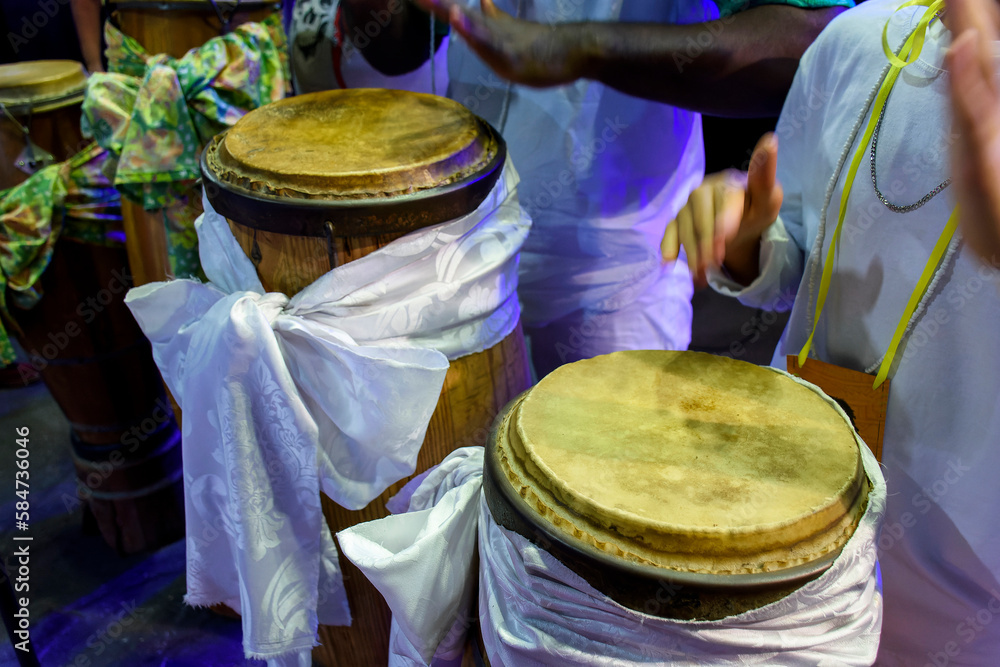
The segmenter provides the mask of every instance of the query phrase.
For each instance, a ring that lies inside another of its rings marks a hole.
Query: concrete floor
[[[262,662],[243,659],[240,622],[184,605],[184,544],[181,540],[148,555],[120,557],[97,535],[84,533],[82,509],[74,503],[76,485],[71,455],[68,423],[42,383],[27,388],[0,390],[0,551],[13,578],[17,567],[11,554],[21,545],[30,544],[30,585],[29,596],[30,632],[39,663],[44,667],[149,667],[264,666]],[[15,446],[15,427],[30,428],[30,521],[28,531],[15,531]],[[0,629],[0,665],[18,665],[15,648]],[[31,536],[31,542],[15,541],[14,536]]]

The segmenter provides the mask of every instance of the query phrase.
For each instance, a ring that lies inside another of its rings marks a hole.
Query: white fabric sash
[[[274,665],[306,665],[316,640],[317,624],[347,625],[350,617],[335,546],[322,515],[319,490],[347,509],[361,509],[399,479],[411,475],[449,365],[447,361],[494,346],[514,329],[519,318],[516,290],[517,256],[530,225],[517,204],[515,171],[508,163],[492,192],[473,214],[407,235],[360,259],[330,271],[291,299],[279,293],[265,293],[252,265],[233,236],[226,221],[205,202],[205,214],[197,221],[202,265],[210,283],[182,280],[147,285],[131,290],[125,300],[152,345],[155,360],[183,412],[183,448],[186,502],[188,604],[227,604],[241,613],[246,656],[267,659]]]
[[[833,565],[822,576],[775,603],[725,619],[708,622],[672,621],[627,609],[602,594],[558,560],[518,534],[497,526],[480,495],[483,451],[459,450],[440,465],[448,474],[427,476],[414,492],[409,513],[358,525],[337,534],[346,556],[361,569],[386,598],[392,610],[394,630],[389,665],[447,665],[461,646],[460,631],[467,627],[470,610],[461,606],[465,589],[477,579],[474,559],[467,556],[475,537],[470,524],[478,524],[479,618],[486,651],[493,664],[526,666],[543,665],[634,666],[660,664],[870,665],[875,660],[881,626],[882,604],[875,545],[886,502],[886,486],[877,461],[859,439],[865,470],[873,486],[861,523]],[[391,533],[398,537],[389,544],[378,543]],[[672,595],[672,588],[665,584],[662,596]]]

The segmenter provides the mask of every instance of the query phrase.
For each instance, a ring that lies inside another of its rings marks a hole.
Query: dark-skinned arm
[[[592,79],[631,95],[720,116],[778,116],[802,54],[829,21],[844,8],[804,9],[777,4],[756,7],[716,21],[687,25],[598,22],[543,24],[517,19],[497,9],[491,0],[482,0],[481,11],[469,10],[451,0],[415,0],[420,5],[447,21],[485,62],[501,76],[524,85],[543,87],[565,84],[580,78]]]
[[[92,73],[104,71],[101,50],[101,34],[102,29],[100,13],[101,9],[100,0],[71,0],[71,9],[84,61],[88,71]]]

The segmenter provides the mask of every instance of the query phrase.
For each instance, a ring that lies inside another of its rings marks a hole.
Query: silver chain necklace
[[[870,155],[870,164],[872,184],[879,200],[890,210],[897,213],[906,213],[917,209],[921,207],[951,184],[952,179],[948,178],[938,185],[927,194],[914,203],[907,205],[899,205],[891,203],[883,193],[878,189],[876,174],[876,162],[878,138],[888,101],[888,96],[880,112],[873,134]]]

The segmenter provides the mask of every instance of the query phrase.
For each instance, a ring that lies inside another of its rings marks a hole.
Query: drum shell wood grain
[[[181,58],[190,50],[201,46],[210,39],[223,34],[224,27],[209,2],[189,2],[190,7],[163,9],[152,6],[145,8],[133,2],[127,6],[114,7],[114,20],[123,32],[137,41],[150,54],[164,53],[174,58]],[[138,203],[122,200],[123,223],[126,235],[126,244],[136,286],[173,278],[168,255],[168,248],[162,210],[145,211]],[[269,5],[235,12],[228,26],[230,30],[244,23],[263,20],[279,9],[278,2]],[[191,203],[192,215],[196,217],[201,211],[200,187],[192,187],[186,197]]]
[[[85,450],[104,449],[127,440],[132,429],[139,428],[138,437],[149,437],[141,431],[143,423],[153,420],[162,452],[149,462],[132,452],[122,465],[96,455],[87,456],[88,464],[77,468],[81,494],[107,543],[122,554],[152,550],[183,537],[183,490],[180,461],[179,431],[164,397],[164,390],[148,343],[123,301],[131,282],[126,248],[99,246],[60,240],[39,283],[43,296],[36,307],[26,311],[12,306],[10,312],[20,331],[14,333],[36,367],[72,428],[71,440]],[[32,142],[51,153],[58,162],[72,157],[87,144],[80,131],[80,103],[75,103],[17,119],[29,127]],[[22,134],[7,118],[0,118],[5,163],[0,171],[0,190],[21,183],[29,176],[7,162],[8,155],[18,155],[25,145]],[[115,500],[97,500],[85,478],[97,469],[98,492],[111,475],[117,488]],[[161,473],[157,484],[149,484],[148,475]]]
[[[492,348],[451,361],[442,391],[418,457],[416,475],[438,463],[452,451],[465,446],[486,444],[493,419],[506,404],[530,385],[530,371],[522,330],[519,324],[513,332]],[[321,626],[319,636],[320,646],[313,650],[313,664],[329,667],[383,665],[387,663],[390,613],[381,595],[341,553],[340,562],[353,618],[352,627]],[[291,296],[331,269],[326,239],[318,237],[299,237],[256,231],[256,239],[262,257],[256,269],[266,291],[279,290]],[[385,504],[408,480],[401,480],[362,510],[350,512],[323,496],[324,514],[333,533],[358,523],[388,516]],[[358,259],[403,235],[396,234],[365,237],[334,237],[335,266]],[[251,257],[255,230],[229,219],[230,227],[246,254]]]
[[[145,3],[131,2],[126,6],[117,6],[113,3],[109,3],[114,12],[113,19],[124,33],[137,41],[150,54],[166,54],[174,58],[181,58],[191,49],[199,47],[212,38],[223,34],[225,29],[210,2],[186,2],[183,7],[173,6],[166,10],[156,7],[156,2],[150,2],[148,8],[140,5]],[[232,14],[228,27],[231,30],[245,23],[263,20],[280,8],[279,2],[274,2],[264,6],[259,6],[249,9],[242,9]]]
[[[142,442],[156,433],[155,439],[174,452],[155,455],[158,462],[142,460],[142,447],[124,449],[130,456],[119,461],[91,454],[86,457],[101,476],[94,490],[101,491],[109,475],[114,475],[117,495],[113,502],[103,502],[87,492],[80,494],[88,503],[107,542],[121,553],[134,553],[157,548],[183,537],[183,502],[179,434],[156,367],[152,359],[150,346],[123,301],[129,284],[125,249],[64,241],[57,243],[51,262],[40,280],[44,296],[33,310],[11,309],[15,321],[20,328],[19,341],[41,372],[44,381],[70,423],[78,450],[112,452],[116,446],[130,445],[130,438]],[[92,470],[77,465],[78,478],[85,489],[95,486],[86,480]],[[155,494],[149,491],[150,468],[162,474]],[[132,489],[127,489],[130,475],[134,475]]]

